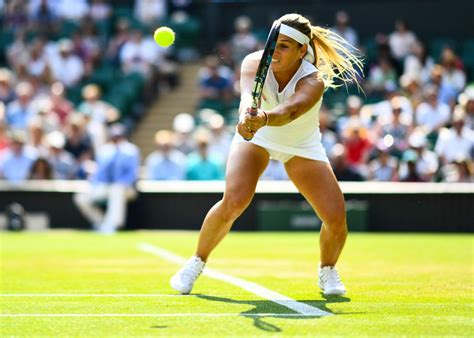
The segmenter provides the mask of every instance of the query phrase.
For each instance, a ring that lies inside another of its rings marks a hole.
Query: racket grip
[[[250,115],[255,116],[258,114],[258,104],[254,101],[248,112],[249,112]]]

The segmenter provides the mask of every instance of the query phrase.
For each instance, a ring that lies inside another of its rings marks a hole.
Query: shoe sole
[[[186,295],[190,293],[192,289],[188,291],[189,290],[184,290],[184,291],[180,288],[174,285],[172,280],[171,279],[170,284],[171,288],[176,291],[184,295]]]
[[[323,295],[330,296],[335,296],[344,295],[346,292],[346,290],[333,290],[325,291],[323,287],[318,283],[319,288],[323,291]]]
[[[345,294],[347,292],[345,291],[338,291],[334,290],[334,291],[327,292],[323,290],[323,295],[328,296],[340,296]]]

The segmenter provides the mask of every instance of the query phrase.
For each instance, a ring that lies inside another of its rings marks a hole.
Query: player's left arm
[[[295,88],[295,93],[289,97],[286,101],[271,110],[266,112],[268,117],[267,125],[272,126],[281,126],[289,123],[304,114],[320,100],[324,91],[324,82],[317,73],[313,73],[299,80]]]

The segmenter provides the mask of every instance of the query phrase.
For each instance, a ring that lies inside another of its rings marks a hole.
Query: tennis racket
[[[257,115],[257,111],[262,93],[266,77],[268,73],[269,68],[272,61],[272,57],[275,50],[276,44],[280,29],[280,21],[274,21],[266,41],[264,49],[257,71],[254,83],[252,94],[252,103],[251,108],[249,112],[252,115]]]

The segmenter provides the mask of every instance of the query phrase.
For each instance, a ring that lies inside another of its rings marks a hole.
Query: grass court
[[[1,336],[64,336],[87,337],[95,336],[248,337],[381,336],[385,337],[460,336],[474,336],[473,265],[473,236],[468,234],[383,234],[351,233],[338,268],[349,292],[343,297],[323,297],[317,285],[318,237],[316,233],[233,232],[229,235],[211,257],[208,267],[229,276],[257,284],[269,291],[291,298],[294,302],[328,314],[323,316],[301,313],[224,280],[203,276],[197,282],[192,294],[187,296],[178,295],[168,285],[169,278],[179,267],[172,254],[188,258],[193,252],[198,232],[149,231],[123,232],[113,236],[102,236],[94,233],[73,231],[52,231],[40,233],[0,233],[1,261],[0,332]],[[167,251],[161,257],[144,248]]]

